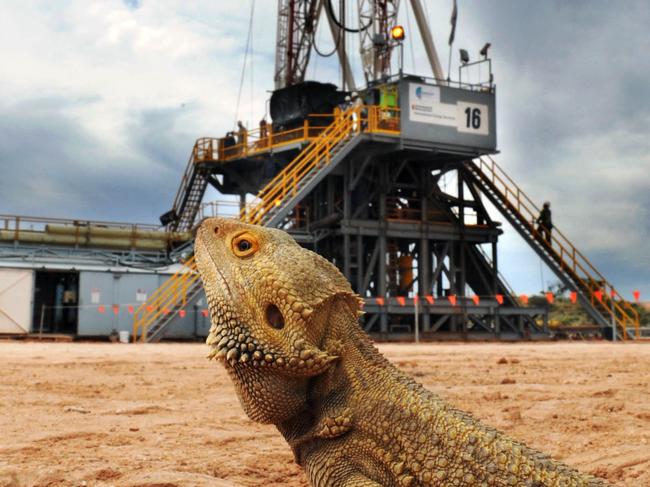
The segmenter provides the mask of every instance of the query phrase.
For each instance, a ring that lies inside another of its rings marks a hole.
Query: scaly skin
[[[242,406],[252,420],[275,424],[292,448],[297,462],[304,468],[313,487],[376,486],[605,486],[605,481],[580,473],[476,421],[469,414],[459,411],[400,372],[379,353],[357,323],[362,302],[336,267],[325,259],[299,246],[286,232],[244,224],[237,221],[215,218],[206,220],[199,229],[195,246],[198,266],[208,300],[213,324],[207,341],[211,356],[223,361],[236,389]]]

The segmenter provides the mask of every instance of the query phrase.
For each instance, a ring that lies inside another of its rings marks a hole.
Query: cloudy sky
[[[242,82],[241,77],[252,0],[238,2],[165,0],[75,0],[43,1],[5,0],[0,20],[0,213],[142,222],[152,222],[170,207],[195,138],[222,135],[239,118],[254,124],[263,114],[268,90],[272,89],[276,1],[257,0],[253,17],[252,54]],[[497,87],[499,162],[535,201],[552,200],[555,224],[629,297],[634,288],[650,298],[650,92],[648,81],[650,73],[650,4],[645,0],[620,2],[592,1],[459,0],[459,16],[454,58],[458,47],[465,47],[473,58],[484,42],[490,41]],[[499,253],[503,272],[518,292],[535,292],[555,280],[513,230],[507,227]],[[447,67],[450,0],[423,1],[443,63]],[[429,74],[417,34],[408,35],[405,51],[405,71]],[[339,78],[338,66],[314,56],[308,70],[308,78],[335,81]],[[332,45],[325,29],[317,36],[322,51]],[[402,23],[416,25],[403,0]]]

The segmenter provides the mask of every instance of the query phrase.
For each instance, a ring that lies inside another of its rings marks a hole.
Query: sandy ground
[[[308,485],[275,427],[251,423],[241,410],[229,380],[219,364],[205,360],[206,346],[195,344],[128,345],[0,342],[0,486],[209,486]],[[473,344],[381,345],[381,350],[402,369],[451,402],[525,442],[583,470],[606,477],[619,486],[650,486],[650,345],[593,343],[500,344]]]

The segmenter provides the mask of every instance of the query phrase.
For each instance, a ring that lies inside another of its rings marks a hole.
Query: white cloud
[[[0,112],[5,118],[3,127],[16,141],[0,136],[0,165],[4,172],[3,185],[26,189],[5,205],[5,210],[71,216],[79,206],[96,218],[135,218],[128,208],[138,207],[136,214],[149,221],[169,206],[193,143],[199,136],[218,136],[233,126],[251,2],[159,0],[126,3],[115,0],[41,2],[6,0],[0,18]],[[627,2],[624,8],[604,2],[569,4],[561,2],[485,2],[470,0],[461,2],[451,74],[457,76],[457,48],[466,47],[474,60],[484,41],[491,41],[497,87],[500,163],[536,202],[551,199],[557,224],[587,255],[608,255],[597,265],[650,268],[647,250],[650,160],[648,142],[650,104],[646,84],[649,69],[642,56],[650,46],[647,25],[650,20],[645,2]],[[254,59],[247,70],[239,116],[253,125],[261,116],[272,85],[277,2],[257,1],[253,35]],[[17,201],[21,194],[31,194],[39,183],[16,166],[18,138],[22,146],[36,147],[31,163],[44,170],[54,163],[43,154],[53,154],[74,169],[62,177],[54,170],[42,187],[47,205],[32,198]],[[537,261],[528,257],[525,245],[511,232],[503,238],[500,263],[518,273],[530,261],[527,283],[539,282]],[[450,2],[424,2],[443,66],[447,67]],[[412,13],[407,20],[404,0],[401,21],[408,28],[404,62],[406,71],[430,74]],[[333,57],[325,61],[314,54],[308,73],[311,78],[336,81],[341,77]],[[357,80],[361,82],[356,39],[348,44]],[[323,22],[318,38],[321,49],[331,47],[328,30]],[[100,192],[103,204],[93,209],[93,199]],[[111,206],[107,187],[119,201]]]

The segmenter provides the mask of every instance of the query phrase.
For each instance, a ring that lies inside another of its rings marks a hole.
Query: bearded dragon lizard
[[[336,267],[321,256],[299,246],[285,231],[245,224],[235,220],[213,218],[205,220],[198,230],[195,246],[196,258],[210,309],[212,324],[207,342],[211,350],[210,356],[223,362],[247,415],[254,421],[275,424],[292,449],[297,463],[303,467],[313,487],[448,486],[558,486],[567,487],[606,486],[606,482],[579,472],[512,439],[455,408],[402,373],[381,355],[358,323],[363,302]]]

